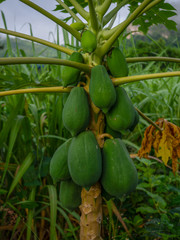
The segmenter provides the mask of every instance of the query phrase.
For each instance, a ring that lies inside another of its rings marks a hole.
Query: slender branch
[[[79,18],[66,4],[60,0],[56,0],[69,14],[73,17],[75,21],[80,22],[82,22]]]
[[[169,77],[173,77],[180,76],[180,71],[176,71],[172,72],[158,73],[152,74],[140,75],[124,77],[120,78],[112,78],[113,84],[116,86],[122,84],[134,82],[144,80],[146,80],[160,78]]]
[[[102,5],[96,7],[96,11],[100,16],[102,18],[109,8],[112,2],[112,0],[105,0]]]
[[[119,10],[125,5],[130,2],[128,1],[130,0],[123,0],[122,2],[118,3],[118,5],[104,17],[103,22],[103,26],[104,26],[112,19],[114,15],[116,15]]]
[[[150,159],[155,160],[161,163],[162,163],[164,162],[156,157],[148,155],[147,159]],[[138,154],[130,154],[131,159],[132,158],[134,158],[138,157]],[[172,170],[172,167],[168,165],[165,165],[166,167]],[[180,174],[180,171],[177,171],[178,174]]]
[[[127,27],[139,14],[151,1],[152,0],[144,0],[142,4],[140,4],[132,14],[123,22],[116,27],[115,26],[116,31],[113,34],[107,41],[99,50],[99,53],[101,56],[102,57],[108,52],[112,45],[116,40],[119,36]],[[109,30],[109,32],[111,31],[113,30]]]
[[[90,16],[89,21],[90,19],[92,29],[96,32],[97,32],[99,27],[97,26],[99,26],[96,12],[94,7],[93,0],[88,0],[89,10]]]
[[[74,7],[81,16],[87,21],[89,20],[89,13],[84,10],[79,3],[75,0],[69,0],[69,1]]]
[[[125,223],[122,218],[120,213],[115,204],[112,199],[111,202],[112,210],[113,212],[121,223],[128,235],[130,239],[133,239],[130,232],[129,231]]]
[[[161,132],[162,132],[162,129],[154,122],[143,113],[137,108],[135,106],[135,108],[140,116],[143,118],[157,129]]]
[[[19,0],[22,2],[39,12],[53,21],[59,25],[73,35],[76,39],[80,41],[81,37],[80,33],[76,30],[71,27],[56,17],[45,10],[34,3],[28,0]]]
[[[69,55],[71,55],[74,51],[72,50],[58,45],[42,39],[38,38],[25,34],[24,34],[17,32],[4,29],[0,28],[0,33],[8,34],[14,36],[29,40],[42,44],[55,49],[65,53]]]
[[[22,89],[12,90],[0,92],[0,97],[4,96],[15,95],[19,94],[32,93],[52,93],[56,92],[59,93],[70,92],[72,88],[68,87],[69,88],[57,87],[46,87],[42,88],[38,88]]]
[[[0,58],[0,65],[6,65],[23,64],[46,64],[63,65],[77,68],[85,72],[90,73],[91,69],[91,67],[90,66],[86,64],[80,63],[74,61],[51,58],[39,57],[11,57],[7,58]]]
[[[126,61],[129,63],[143,62],[154,61],[160,61],[169,62],[180,63],[180,58],[163,57],[135,57],[133,58],[126,58]]]

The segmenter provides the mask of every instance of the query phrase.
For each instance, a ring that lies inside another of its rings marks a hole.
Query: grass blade
[[[33,224],[33,218],[34,212],[34,208],[29,210],[28,210],[27,225],[27,233],[26,240],[30,240],[31,239],[31,235]],[[35,201],[36,191],[36,187],[33,187],[29,197],[29,201]]]
[[[33,161],[33,157],[32,153],[29,153],[23,162],[19,169],[17,174],[12,182],[11,187],[10,185],[9,191],[7,197],[8,198],[18,183],[27,170],[29,168]]]
[[[57,193],[56,188],[52,185],[48,185],[49,196],[50,202],[50,240],[54,240],[57,239],[56,229],[56,225],[57,211]]]
[[[0,187],[2,187],[6,174],[6,173],[8,169],[9,163],[11,156],[14,145],[20,128],[23,118],[24,117],[21,117],[17,118],[11,130],[9,142],[8,147],[8,151],[7,153],[5,165],[2,178]]]

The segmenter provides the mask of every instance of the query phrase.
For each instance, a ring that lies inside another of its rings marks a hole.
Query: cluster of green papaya
[[[104,191],[112,197],[120,197],[131,192],[136,188],[137,182],[137,172],[135,167],[121,138],[121,131],[128,129],[132,131],[140,119],[135,109],[124,88],[119,86],[115,88],[109,75],[104,65],[98,65],[92,68],[89,89],[89,94],[91,101],[106,115],[106,124],[105,131],[114,137],[113,139],[106,139],[102,150],[100,148],[93,132],[87,129],[90,123],[90,108],[88,96],[84,88],[80,86],[76,86],[79,80],[80,74],[80,70],[69,67],[64,67],[62,74],[63,80],[63,86],[75,84],[71,92],[63,95],[63,109],[62,118],[65,128],[71,133],[72,137],[59,147],[54,154],[51,160],[50,167],[50,174],[55,184],[60,181],[60,200],[63,206],[72,210],[79,206],[81,202],[81,187],[89,188],[98,181],[101,181]],[[107,60],[108,69],[113,77],[118,77],[127,76],[128,70],[125,59],[119,48],[114,47],[108,55]],[[84,51],[89,53],[94,51],[97,43],[93,39],[94,34],[89,31],[85,31],[82,35],[81,44]],[[83,58],[80,53],[75,52],[70,56],[70,60],[83,63]],[[118,65],[119,60],[122,67],[122,71]],[[87,37],[92,40],[87,42]]]

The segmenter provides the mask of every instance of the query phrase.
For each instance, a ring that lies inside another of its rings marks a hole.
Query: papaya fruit
[[[106,192],[110,194],[110,195],[118,198],[130,193],[130,192],[134,191],[137,185],[138,181],[137,171],[135,166],[131,158],[130,157],[125,145],[122,141],[121,139],[117,138],[115,139],[110,139],[106,140],[103,149],[102,153],[103,161],[102,175],[101,180],[102,185]]]
[[[71,24],[70,27],[71,27],[78,31],[83,30],[85,28],[85,24],[82,22],[75,22]]]
[[[125,58],[123,54],[119,48],[117,47],[115,47],[108,53],[107,58],[107,65],[113,77],[123,77],[128,76],[128,66]]]
[[[84,51],[90,53],[94,51],[95,50],[97,46],[97,42],[96,35],[92,32],[89,30],[87,30],[83,32],[81,38],[81,46]]]
[[[105,67],[102,65],[98,65],[94,67],[93,67],[91,71],[91,76],[89,88],[89,93],[92,100],[95,105],[99,108],[105,113],[107,113],[110,108],[112,107],[116,100],[116,92],[113,84],[107,72]]]
[[[113,130],[121,132],[121,130],[125,130],[130,128],[129,127],[133,124],[135,116],[135,110],[133,105],[124,88],[123,88],[119,86],[116,89],[116,101],[112,108],[110,110],[106,115],[106,119],[108,124]]]
[[[96,183],[99,179],[101,175],[102,169],[102,163],[101,152],[95,137],[93,133],[90,131],[84,131],[77,136],[72,139],[72,142],[69,149],[68,158],[68,165],[70,174],[73,181],[77,184],[83,187],[89,187]]]
[[[67,130],[69,130],[72,135],[73,136],[77,135],[80,132],[84,130],[88,126],[90,119],[90,112],[87,94],[86,94],[85,90],[81,87],[74,87],[71,91],[64,106],[62,114],[62,120],[64,125]]]
[[[136,126],[139,122],[139,115],[137,111],[136,110],[135,108],[135,117],[133,123],[129,128],[130,131],[132,132]]]
[[[59,198],[61,203],[63,207],[68,209],[72,211],[73,210],[77,208],[81,203],[81,190],[82,188],[76,184],[71,180],[67,180],[69,181],[63,181],[60,183],[60,187]]]
[[[63,66],[62,69],[62,83],[63,87],[67,87],[69,85],[73,85],[71,84],[77,83],[80,75],[80,70],[76,68],[67,66]],[[70,61],[73,61],[77,62],[82,63],[84,62],[83,55],[82,57],[81,53],[77,52],[73,52],[69,58]]]
[[[72,139],[70,139],[66,141],[66,142],[59,146],[53,155],[50,162],[50,175],[52,178],[54,183],[55,183],[62,180],[70,179],[70,172],[69,174],[67,159],[68,161],[68,152],[70,144]]]

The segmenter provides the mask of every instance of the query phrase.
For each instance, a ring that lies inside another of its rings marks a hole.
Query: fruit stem
[[[5,65],[22,64],[46,64],[63,65],[77,68],[87,73],[90,73],[92,67],[86,64],[81,63],[73,61],[61,59],[50,58],[46,57],[9,57],[7,58],[0,58],[0,65]]]
[[[69,14],[73,17],[76,22],[82,22],[79,18],[66,4],[60,0],[56,0]]]
[[[45,40],[38,38],[25,34],[14,31],[12,31],[0,28],[0,33],[8,34],[14,36],[29,40],[42,44],[55,49],[62,52],[66,53],[66,54],[70,55],[75,51],[64,47],[58,45]]]
[[[22,2],[39,12],[50,19],[55,22],[70,33],[78,40],[80,41],[81,37],[81,34],[76,30],[71,27],[59,19],[48,12],[39,6],[32,2],[28,0],[19,0]]]
[[[112,78],[113,83],[115,86],[127,83],[135,82],[143,80],[147,80],[159,78],[169,77],[173,77],[180,76],[180,71],[176,71],[172,72],[158,73],[152,74],[140,75],[124,77],[120,78]]]
[[[84,8],[82,8],[80,4],[75,0],[69,0],[69,1],[74,7],[81,16],[87,21],[89,20],[89,13],[84,10]]]

